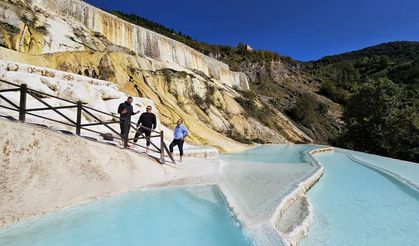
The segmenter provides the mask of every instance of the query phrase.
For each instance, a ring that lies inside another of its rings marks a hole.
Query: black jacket
[[[156,117],[154,113],[151,113],[145,112],[143,113],[142,113],[138,121],[137,126],[141,126],[140,125],[151,129],[155,129],[157,125],[156,121]]]
[[[118,113],[120,114],[120,118],[126,119],[130,120],[132,115],[135,115],[134,111],[133,113],[133,109],[132,105],[127,102],[123,102],[125,103],[121,103],[118,108]],[[121,112],[125,109],[129,110],[127,111],[129,112],[123,113]]]

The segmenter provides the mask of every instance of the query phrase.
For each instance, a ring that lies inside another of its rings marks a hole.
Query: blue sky
[[[134,13],[189,35],[198,40],[216,44],[222,44],[235,45],[240,42],[248,43],[255,48],[278,51],[281,55],[288,55],[299,60],[311,60],[318,59],[324,56],[346,52],[385,42],[402,40],[419,41],[419,0],[304,0],[261,0],[257,1],[245,0],[213,0],[209,1],[189,0],[124,0],[86,0],[91,4],[109,10],[119,10],[129,13]]]

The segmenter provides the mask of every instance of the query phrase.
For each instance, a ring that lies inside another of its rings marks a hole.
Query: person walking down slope
[[[140,112],[139,111],[135,112],[134,113],[132,105],[133,99],[130,95],[126,101],[120,104],[118,108],[118,112],[120,115],[120,128],[121,138],[126,139],[124,138],[128,138],[130,128],[131,116],[136,114]]]
[[[189,135],[189,133],[188,129],[183,125],[183,121],[184,120],[180,119],[177,121],[177,125],[174,131],[174,138],[170,145],[169,144],[169,148],[171,155],[173,152],[173,148],[177,145],[179,149],[180,154],[180,158],[179,161],[182,162],[183,152],[184,139]]]
[[[145,134],[146,138],[146,147],[147,145],[146,151],[148,154],[150,143],[151,145],[150,137],[152,129],[156,129],[157,123],[155,114],[151,112],[152,108],[149,104],[146,108],[146,112],[142,113],[137,123],[137,131],[134,140],[135,144],[137,142],[139,137],[143,134]]]

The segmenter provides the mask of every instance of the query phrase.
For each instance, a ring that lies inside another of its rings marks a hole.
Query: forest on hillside
[[[335,141],[338,146],[419,162],[419,42],[391,42],[339,55],[326,57],[318,61],[305,63],[305,71],[323,82],[319,92],[344,106],[343,120],[347,125]]]

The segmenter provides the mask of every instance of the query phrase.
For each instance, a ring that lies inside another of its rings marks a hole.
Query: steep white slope
[[[29,88],[72,101],[81,101],[86,105],[93,108],[113,115],[118,116],[117,109],[119,104],[125,101],[128,96],[126,93],[121,92],[116,84],[109,82],[55,70],[23,64],[0,60],[0,78],[19,85],[23,83],[27,84]],[[151,100],[146,98],[134,97],[133,109],[141,113],[132,117],[132,122],[137,122],[140,115],[148,105],[152,105],[157,116],[157,131],[163,131],[165,134],[165,141],[168,145],[174,132],[160,123],[159,117],[159,113]],[[212,158],[218,156],[218,151],[214,148],[208,146],[204,147],[193,146],[186,144],[185,148],[186,156],[193,157],[203,157]],[[55,129],[66,130],[75,132],[75,128],[36,117],[27,114],[25,121],[49,126]],[[66,121],[62,116],[50,110],[35,112],[39,115],[61,121]],[[33,97],[28,96],[27,101],[27,108],[44,108],[45,106]],[[67,106],[71,104],[51,97],[43,99],[52,106]],[[3,94],[17,105],[19,102],[20,96],[20,92],[8,92]],[[63,114],[75,121],[76,119],[76,108],[72,109],[59,109]],[[93,126],[88,128],[105,133],[110,133],[114,135],[111,130],[103,126]],[[18,119],[18,113],[0,107],[0,114],[13,116]],[[85,113],[82,114],[82,123],[91,123],[96,121],[92,117]],[[107,121],[112,120],[112,117],[104,114],[94,114],[102,120]],[[88,136],[100,139],[103,139],[96,134],[82,130],[82,135]],[[0,82],[0,89],[15,88],[15,87]],[[0,98],[0,105],[11,107],[5,100],[4,100]],[[111,127],[119,133],[119,125],[114,123]],[[159,146],[159,139],[153,139],[154,143]],[[132,130],[130,137],[133,137],[134,132]]]
[[[80,101],[86,105],[109,114],[118,115],[117,110],[119,103],[123,102],[127,99],[128,95],[120,91],[114,83],[93,79],[86,77],[54,70],[22,64],[9,62],[0,60],[0,78],[19,85],[24,83],[28,85],[28,88],[76,102]],[[144,98],[134,97],[134,111],[145,112],[145,107],[148,105],[154,106],[154,104],[150,99]],[[28,115],[27,119],[31,122],[49,125],[55,125],[63,127],[63,125],[41,119]],[[33,97],[28,96],[27,108],[46,107]],[[46,99],[51,106],[66,106],[71,104],[51,97]],[[16,104],[19,102],[20,92],[10,92],[5,94],[9,98]],[[48,116],[54,119],[63,121],[64,119],[59,115],[51,111],[45,112],[38,113],[43,116]],[[76,119],[76,109],[61,109],[65,115],[74,120]],[[84,113],[82,123],[89,123],[94,120]],[[96,114],[103,120],[110,120],[113,118],[104,114]],[[0,83],[0,88],[4,89],[9,88],[17,88],[4,83]],[[0,109],[0,112],[10,115],[11,111],[4,109]],[[134,115],[132,121],[136,122],[140,114]],[[7,106],[7,102],[0,99],[0,104]],[[165,128],[158,124],[160,130]],[[118,124],[113,127],[118,130]],[[95,128],[100,131],[100,126]]]

